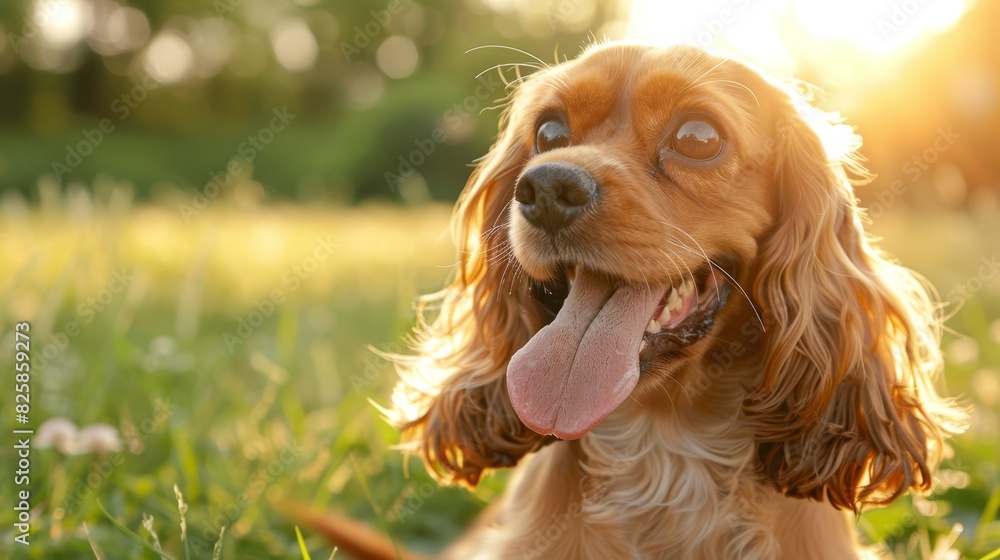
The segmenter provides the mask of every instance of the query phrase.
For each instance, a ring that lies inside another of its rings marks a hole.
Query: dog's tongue
[[[536,432],[569,440],[581,437],[614,410],[633,390],[639,379],[639,348],[645,329],[665,290],[631,285],[614,289],[592,272],[580,269],[577,274],[568,297],[554,321],[542,329],[511,358],[507,372],[507,388],[515,411],[524,424]]]

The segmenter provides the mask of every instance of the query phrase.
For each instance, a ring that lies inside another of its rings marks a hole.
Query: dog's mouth
[[[720,270],[713,266],[707,266],[676,286],[670,286],[648,322],[640,349],[640,371],[645,371],[656,359],[667,360],[680,356],[683,350],[709,333],[714,323],[716,315],[726,304],[730,291],[730,285]]]
[[[683,351],[710,332],[717,314],[725,305],[730,289],[725,274],[713,266],[707,266],[680,280],[664,285],[622,283],[582,267],[567,265],[568,293],[552,323],[544,327],[511,358],[507,374],[508,393],[515,410],[524,424],[538,433],[568,439],[578,438],[588,432],[627,398],[637,384],[641,373],[656,361],[667,362],[683,355]]]

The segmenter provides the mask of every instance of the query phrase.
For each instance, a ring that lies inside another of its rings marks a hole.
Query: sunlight
[[[795,0],[795,12],[797,21],[810,36],[818,39],[846,41],[872,53],[888,53],[924,37],[930,32],[946,29],[956,22],[964,11],[963,0],[917,0],[872,2],[867,0],[845,0],[836,4],[830,3],[819,3],[808,0]]]
[[[318,44],[308,25],[300,19],[287,19],[278,23],[271,31],[271,43],[275,56],[280,64],[288,70],[293,72],[307,70],[313,66],[318,56]]]
[[[401,79],[411,75],[417,70],[420,60],[419,50],[413,40],[403,35],[394,35],[387,38],[378,48],[376,52],[376,61],[379,68],[390,78]]]
[[[628,29],[628,39],[655,45],[689,44],[705,48],[723,48],[732,50],[773,71],[790,71],[797,61],[816,59],[831,64],[838,60],[860,62],[869,67],[878,66],[884,58],[898,55],[907,49],[952,26],[970,6],[971,0],[845,0],[836,3],[818,2],[814,0],[714,0],[702,3],[670,3],[657,0],[633,0]],[[859,61],[858,56],[866,54],[870,56]]]
[[[633,0],[627,36],[632,40],[653,45],[691,44],[706,48],[717,45],[719,41],[733,26],[738,24],[740,16],[745,14],[750,4],[750,0],[730,1],[712,1],[700,3],[670,3],[659,0]]]
[[[184,80],[192,71],[194,64],[193,53],[189,44],[179,33],[172,31],[163,31],[150,44],[145,54],[144,66],[147,73],[160,83],[175,83]]]
[[[112,5],[108,10],[107,16],[97,20],[89,41],[91,46],[95,51],[103,56],[113,56],[137,49],[146,43],[151,33],[150,23],[144,12],[135,8],[116,5]]]
[[[87,36],[93,24],[93,16],[91,4],[83,0],[36,0],[32,12],[32,21],[38,25],[40,35],[43,40],[50,45],[59,48],[64,48],[74,45]]]

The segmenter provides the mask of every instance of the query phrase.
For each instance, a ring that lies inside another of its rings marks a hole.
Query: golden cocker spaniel
[[[468,181],[451,223],[461,262],[453,283],[427,300],[435,317],[419,326],[417,355],[399,358],[402,375],[390,415],[439,480],[476,485],[485,470],[518,466],[505,495],[445,557],[462,559],[773,558],[845,559],[860,555],[850,515],[866,506],[888,503],[910,489],[928,491],[946,436],[961,429],[962,413],[933,388],[941,366],[938,305],[921,278],[882,255],[865,236],[851,184],[871,178],[850,152],[860,144],[848,128],[807,105],[807,96],[740,63],[691,47],[654,48],[611,43],[590,48],[580,57],[521,79],[502,120],[500,137]]]

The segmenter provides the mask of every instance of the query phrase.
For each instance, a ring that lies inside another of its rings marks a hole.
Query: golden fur
[[[453,283],[424,302],[434,319],[419,325],[415,356],[399,357],[402,375],[389,416],[402,428],[404,441],[444,483],[476,484],[485,470],[519,466],[507,493],[478,526],[444,554],[454,558],[847,558],[859,553],[849,515],[868,505],[886,504],[908,490],[928,491],[945,436],[961,429],[962,415],[935,391],[934,378],[941,369],[938,304],[920,277],[884,257],[865,235],[849,179],[866,180],[867,174],[851,154],[828,155],[836,138],[858,147],[848,128],[811,108],[802,92],[769,79],[740,62],[687,47],[663,49],[613,44],[591,48],[576,60],[541,70],[520,82],[502,119],[499,139],[473,173],[456,207],[452,226],[461,262]],[[556,312],[567,261],[602,272],[614,283],[671,283],[720,253],[733,257],[736,289],[709,335],[685,348],[681,359],[653,363],[630,398],[581,440],[563,441],[527,429],[513,412],[505,382],[507,362]],[[547,161],[568,161],[586,168],[602,187],[600,218],[591,220],[558,250],[513,210],[512,196],[524,169]],[[709,166],[650,161],[669,123],[688,110],[709,113],[727,133],[727,151]],[[571,122],[572,146],[539,154],[532,150],[539,115],[557,109]]]

